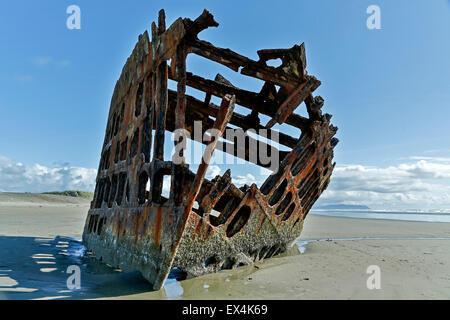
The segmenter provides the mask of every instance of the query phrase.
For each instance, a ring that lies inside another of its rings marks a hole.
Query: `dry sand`
[[[95,298],[130,299],[438,299],[450,299],[450,224],[342,218],[308,215],[301,240],[317,240],[306,244],[301,242],[287,253],[254,266],[246,266],[179,282],[170,279],[160,291],[151,291],[150,287],[138,273],[125,273],[111,268],[83,255],[83,246],[75,238],[80,239],[90,200],[58,196],[39,196],[27,194],[0,194],[0,299],[88,299]],[[67,290],[66,281],[69,276],[66,272],[68,265],[78,265],[81,270],[81,290]],[[378,265],[381,271],[381,289],[369,290],[365,284],[369,276],[366,272],[368,265]],[[306,251],[300,255],[299,248]]]

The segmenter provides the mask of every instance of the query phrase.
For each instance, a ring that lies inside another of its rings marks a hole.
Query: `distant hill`
[[[67,191],[63,191],[45,192],[41,194],[61,195],[64,196],[76,197],[89,198],[93,198],[93,195],[95,195],[91,192],[81,191],[73,190],[65,190]]]
[[[72,191],[63,191],[65,192],[42,193],[22,193],[0,192],[0,207],[30,207],[55,206],[59,207],[64,206],[89,206],[92,199],[92,193],[88,192]]]
[[[352,210],[350,209],[357,210],[370,210],[370,208],[368,206],[364,205],[358,205],[340,204],[332,204],[330,205],[321,205],[314,208],[315,209],[329,209],[348,210]]]

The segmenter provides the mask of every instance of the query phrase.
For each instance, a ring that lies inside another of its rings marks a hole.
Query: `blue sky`
[[[389,177],[388,168],[405,169],[408,179],[390,183],[407,186],[418,181],[425,184],[421,190],[430,187],[445,191],[427,206],[439,209],[450,208],[450,128],[450,2],[446,0],[422,1],[380,1],[376,0],[320,1],[101,1],[18,1],[3,1],[0,5],[0,105],[0,168],[10,168],[7,176],[4,171],[0,189],[7,191],[25,191],[61,187],[83,186],[89,189],[93,184],[79,185],[69,183],[71,178],[63,175],[69,184],[49,184],[43,179],[32,180],[27,184],[13,183],[14,172],[22,175],[39,165],[45,172],[75,168],[95,169],[98,164],[112,92],[123,65],[136,43],[138,34],[149,29],[159,9],[165,8],[168,25],[180,16],[195,18],[206,8],[213,14],[220,25],[202,32],[199,37],[256,59],[256,51],[262,48],[287,48],[305,41],[308,63],[307,71],[322,81],[322,86],[314,92],[325,99],[324,111],[333,114],[333,123],[339,127],[337,136],[341,142],[335,150],[335,159],[341,171],[336,172],[336,186],[330,185],[331,192],[371,192],[376,194],[360,201],[377,205],[418,206],[426,196],[401,199],[402,190],[396,190],[378,202],[383,193],[375,188],[386,181],[373,181],[373,190],[368,191],[361,187],[349,187],[339,179],[359,181],[347,173],[361,168],[359,178],[369,175],[367,170],[382,170]],[[188,58],[188,69],[201,75],[211,77],[220,72],[230,78],[234,84],[250,89],[256,89],[258,84],[217,66],[213,68],[202,59]],[[81,30],[66,29],[66,7],[76,3],[81,9]],[[381,30],[369,30],[366,26],[366,8],[373,3],[381,8]],[[345,193],[329,197],[331,201],[356,203],[363,193],[356,196]],[[426,174],[416,178],[405,166],[415,166]],[[89,171],[81,179],[92,179],[96,172]]]

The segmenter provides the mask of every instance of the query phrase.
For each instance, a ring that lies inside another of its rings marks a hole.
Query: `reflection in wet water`
[[[182,286],[180,282],[175,279],[167,279],[163,289],[165,292],[167,298],[170,299],[180,299],[182,296],[184,291]]]
[[[184,281],[180,281],[184,275],[174,268],[165,284],[164,288],[158,291],[153,291],[150,284],[137,272],[126,273],[99,262],[90,255],[80,240],[65,237],[45,238],[21,237],[12,237],[0,236],[0,256],[8,264],[0,263],[0,299],[83,299],[100,298],[131,295],[142,293],[148,293],[151,299],[180,299],[200,292],[217,293],[238,280],[246,279],[259,268],[252,265],[240,267],[234,270],[224,270],[218,273]],[[66,272],[69,265],[76,265],[80,267],[81,273],[81,290],[68,290],[67,285],[67,278],[71,275]],[[295,246],[288,251],[273,258],[297,255],[303,250]]]
[[[86,249],[79,240],[65,237],[45,238],[0,236],[0,299],[83,299],[109,297],[147,292],[152,289],[139,273],[124,273],[100,263],[86,254]],[[67,279],[71,274],[67,274],[67,268],[71,265],[79,266],[81,271],[81,290],[67,290]]]

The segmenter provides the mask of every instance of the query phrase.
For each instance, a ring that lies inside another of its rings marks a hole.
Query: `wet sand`
[[[151,291],[150,285],[137,273],[124,273],[99,263],[85,255],[80,239],[90,200],[62,197],[42,200],[30,195],[16,195],[5,200],[5,194],[0,194],[0,299],[219,299],[450,299],[450,224],[342,218],[308,215],[301,239],[289,252],[256,265],[246,266],[179,282],[169,278],[164,288],[158,291]],[[69,265],[78,265],[81,270],[81,290],[69,290],[65,282],[69,276],[66,272]],[[366,271],[369,265],[378,265],[381,271],[381,289],[369,290],[366,285],[368,275]]]

